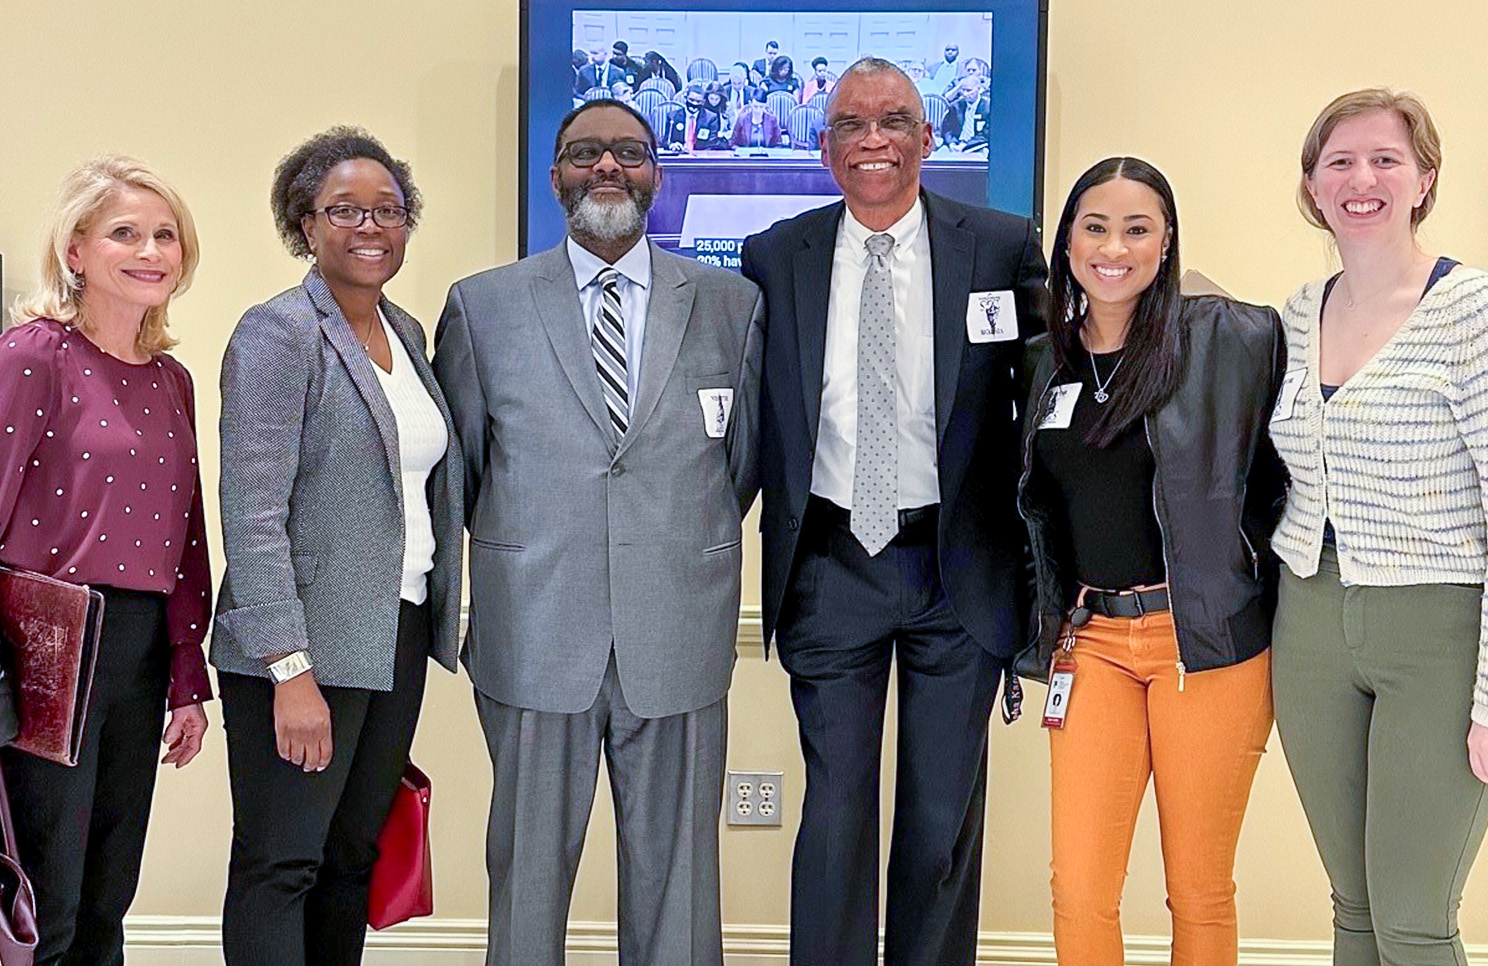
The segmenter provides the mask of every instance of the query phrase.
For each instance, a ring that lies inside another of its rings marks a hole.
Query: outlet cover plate
[[[727,824],[737,826],[770,826],[779,827],[781,823],[783,772],[728,771],[727,776]]]

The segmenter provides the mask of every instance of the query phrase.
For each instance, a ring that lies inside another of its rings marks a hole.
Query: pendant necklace
[[[1104,381],[1101,379],[1093,352],[1087,346],[1087,353],[1089,357],[1096,388],[1095,389],[1094,398],[1097,403],[1103,404],[1108,401],[1109,395],[1106,390],[1119,369],[1124,359],[1124,355],[1117,361],[1116,365]]]

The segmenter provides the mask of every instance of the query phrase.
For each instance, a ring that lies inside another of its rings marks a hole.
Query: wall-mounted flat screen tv
[[[913,78],[934,133],[935,149],[922,168],[925,187],[953,198],[1037,218],[1041,212],[1047,0],[802,0],[798,5],[777,0],[522,0],[519,244],[522,254],[548,249],[564,237],[564,214],[551,189],[549,175],[556,129],[566,112],[588,99],[622,99],[648,118],[656,135],[665,178],[648,218],[648,235],[665,249],[735,269],[742,239],[784,218],[841,197],[821,157],[819,139],[832,86],[842,70],[869,54],[895,62]]]

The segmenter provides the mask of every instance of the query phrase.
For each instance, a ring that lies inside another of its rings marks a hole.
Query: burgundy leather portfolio
[[[102,594],[81,585],[72,584],[37,573],[0,567],[0,633],[5,645],[7,663],[13,674],[20,732],[10,746],[70,766],[77,763],[92,683],[104,605]]]

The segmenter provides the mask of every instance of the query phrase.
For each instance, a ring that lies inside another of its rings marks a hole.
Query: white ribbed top
[[[372,365],[394,415],[397,429],[404,506],[405,536],[400,597],[414,604],[421,604],[427,599],[427,574],[432,570],[435,542],[426,484],[431,471],[445,455],[448,445],[448,432],[443,416],[419,377],[401,341],[379,309],[392,360],[392,372],[384,372],[376,363]]]
[[[1270,424],[1271,436],[1293,479],[1284,513],[1271,545],[1294,574],[1307,578],[1317,573],[1325,520],[1333,521],[1341,579],[1345,585],[1397,586],[1428,583],[1483,583],[1488,572],[1488,323],[1488,273],[1459,265],[1434,285],[1391,339],[1325,403],[1319,385],[1319,327],[1324,279],[1307,284],[1289,300],[1284,310],[1289,374],[1305,368],[1290,419],[1280,404]],[[1473,721],[1488,726],[1488,635],[1480,630],[1478,675],[1474,694]],[[1487,599],[1479,627],[1488,628]]]

